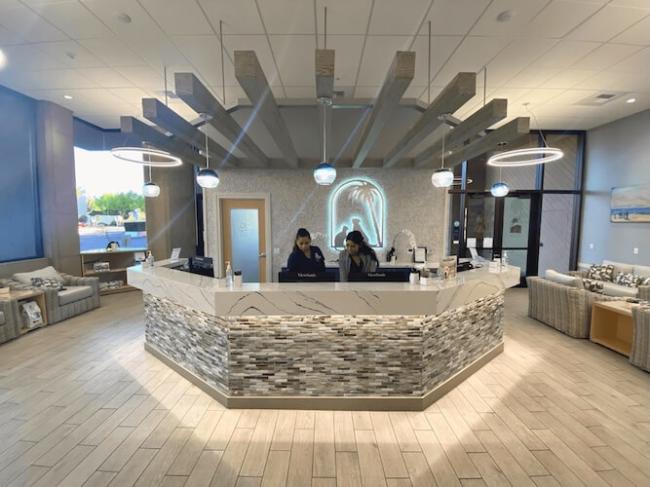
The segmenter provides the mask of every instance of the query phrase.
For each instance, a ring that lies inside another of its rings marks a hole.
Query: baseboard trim
[[[232,409],[282,409],[315,410],[412,411],[422,411],[452,390],[503,351],[505,345],[501,342],[469,365],[424,395],[415,397],[405,396],[386,397],[382,396],[243,396],[229,396],[197,376],[192,372],[170,359],[154,346],[148,343],[144,345],[145,350],[157,358],[226,407]]]

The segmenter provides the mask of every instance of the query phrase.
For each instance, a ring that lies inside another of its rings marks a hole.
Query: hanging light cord
[[[428,74],[427,96],[428,104],[432,103],[431,102],[431,20],[428,23],[428,62],[427,66]]]
[[[443,132],[442,139],[442,143],[441,162],[441,168],[445,168],[445,132]]]
[[[225,94],[225,80],[224,57],[223,31],[222,26],[223,22],[221,19],[219,22],[219,36],[220,40],[221,58],[221,67],[222,89],[222,102],[225,106],[226,103]]]
[[[209,149],[208,136],[206,131],[204,131],[205,136],[206,152],[206,168],[209,168]]]
[[[528,105],[528,103],[527,103],[523,105],[525,106],[527,112],[530,114],[538,128],[541,137],[545,147],[549,147],[544,135],[541,129],[541,127],[534,113],[530,109]]]

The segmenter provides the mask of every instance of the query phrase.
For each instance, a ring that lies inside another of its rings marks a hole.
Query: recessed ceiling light
[[[631,104],[636,102],[636,98],[635,97],[631,97],[626,100],[626,103]]]
[[[1,69],[6,65],[7,61],[7,59],[5,55],[1,49],[0,50],[0,69]]]
[[[127,13],[123,12],[122,12],[117,15],[117,19],[121,22],[126,24],[130,24],[132,21],[132,19]]]
[[[506,23],[504,22],[508,22],[515,16],[514,11],[510,10],[505,10],[498,14],[496,18],[497,22]]]
[[[73,97],[72,96],[68,94],[65,94],[63,95],[64,99],[69,100],[73,99]]]

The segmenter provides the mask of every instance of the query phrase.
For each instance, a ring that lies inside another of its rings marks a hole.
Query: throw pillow
[[[617,284],[629,287],[636,287],[639,280],[638,276],[637,276],[632,273],[620,273],[616,275],[614,282]]]
[[[586,276],[587,279],[597,280],[601,281],[612,282],[614,278],[614,265],[592,265],[589,269]]]
[[[587,279],[583,279],[583,285],[584,289],[585,289],[592,292],[601,293],[602,295],[603,289],[603,281]]]
[[[60,292],[64,288],[63,284],[56,279],[51,279],[36,277],[32,277],[31,282],[32,286],[40,288],[53,288]]]
[[[650,277],[639,277],[636,285],[639,286],[650,286]]]

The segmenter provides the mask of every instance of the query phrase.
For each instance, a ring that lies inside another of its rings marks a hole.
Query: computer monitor
[[[189,272],[192,273],[209,277],[214,277],[213,259],[209,257],[198,256],[194,257],[189,257]]]

